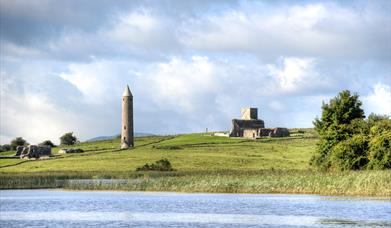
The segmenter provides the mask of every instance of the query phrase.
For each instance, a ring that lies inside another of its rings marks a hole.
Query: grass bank
[[[63,188],[79,190],[110,190],[155,191],[249,193],[299,193],[333,195],[357,195],[391,197],[391,171],[367,171],[336,173],[320,173],[309,170],[308,162],[315,149],[317,138],[309,131],[297,130],[293,137],[283,138],[252,140],[217,137],[206,134],[193,134],[173,136],[146,137],[136,138],[136,148],[129,150],[118,150],[119,140],[113,140],[78,144],[72,147],[84,149],[85,153],[64,155],[47,160],[22,160],[4,159],[0,160],[0,188],[4,189],[25,188]],[[166,157],[177,171],[173,172],[134,172],[135,168]],[[80,179],[97,181],[74,181]],[[54,153],[59,149],[55,148]]]

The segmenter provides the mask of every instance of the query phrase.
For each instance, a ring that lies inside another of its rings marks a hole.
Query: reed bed
[[[249,172],[233,171],[228,171],[208,172],[177,172],[159,173],[155,172],[135,173],[115,173],[108,175],[85,175],[59,176],[53,175],[41,176],[0,176],[0,186],[2,189],[29,188],[63,188],[73,190],[110,190],[133,191],[162,191],[185,192],[230,193],[285,193],[308,194],[362,196],[391,197],[391,171],[355,171],[340,173],[322,173],[310,171],[292,170],[288,171],[274,170],[265,170]]]

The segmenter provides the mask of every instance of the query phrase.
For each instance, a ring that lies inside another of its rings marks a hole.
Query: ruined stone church
[[[284,137],[289,136],[289,130],[286,128],[279,128],[281,127],[271,129],[269,128],[265,128],[265,124],[263,120],[258,119],[258,112],[257,108],[241,108],[241,119],[232,119],[232,128],[229,134],[229,137],[235,137],[254,138],[252,139],[263,137]]]

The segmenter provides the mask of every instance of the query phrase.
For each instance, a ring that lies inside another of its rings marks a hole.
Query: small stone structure
[[[20,158],[35,158],[37,159],[41,157],[47,156],[51,156],[51,147],[49,146],[44,146],[30,145],[28,146],[19,146],[16,148],[16,152],[15,156],[20,156]]]
[[[229,134],[229,137],[237,137],[252,138],[254,139],[262,137],[286,137],[290,135],[288,129],[279,127],[275,129],[265,128],[264,120],[258,119],[258,115],[257,108],[241,108],[241,119],[232,119],[232,128]]]
[[[286,137],[290,136],[289,130],[287,128],[283,128],[280,127],[272,129],[272,132],[268,135],[271,137]]]

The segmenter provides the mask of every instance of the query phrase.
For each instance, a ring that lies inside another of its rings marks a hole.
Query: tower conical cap
[[[127,85],[124,91],[122,96],[124,96],[122,97],[128,96],[132,97],[132,94],[130,90],[128,85]]]

